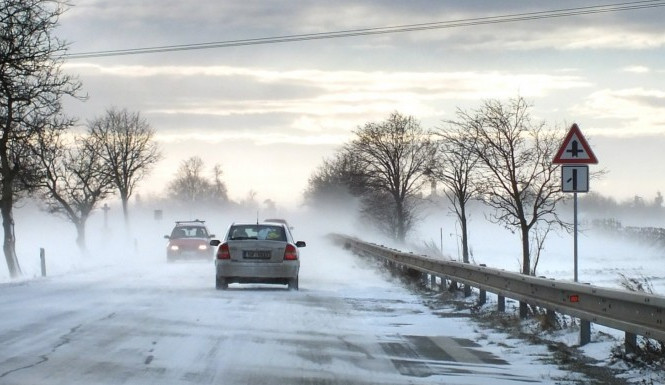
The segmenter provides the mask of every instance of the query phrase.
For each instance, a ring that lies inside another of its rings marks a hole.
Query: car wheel
[[[299,283],[298,276],[294,277],[296,278],[291,278],[288,283],[288,286],[289,290],[299,290]]]
[[[225,278],[221,277],[216,277],[216,289],[220,290],[218,289],[224,290],[228,289],[228,283]]]

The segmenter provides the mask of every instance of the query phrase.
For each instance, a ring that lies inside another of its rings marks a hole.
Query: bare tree
[[[461,233],[462,259],[464,263],[469,263],[469,238],[467,209],[469,201],[480,198],[478,184],[474,179],[479,160],[473,149],[474,138],[468,135],[454,122],[434,131],[434,136],[438,138],[437,143],[437,152],[432,165],[432,177],[442,182],[444,186],[444,193],[451,205],[451,209],[456,216],[460,226]],[[471,285],[464,285],[464,296],[471,296]],[[451,282],[451,289],[456,289],[457,282]]]
[[[204,164],[202,159],[196,155],[183,161],[176,173],[175,179],[170,182],[168,186],[168,193],[170,198],[185,203],[224,203],[228,201],[226,185],[221,181],[222,170],[220,165],[216,165],[213,169],[213,181],[208,180],[204,175]]]
[[[380,208],[381,210],[366,211],[381,223],[388,217],[393,218],[392,236],[399,241],[404,241],[414,219],[415,202],[424,183],[428,182],[429,167],[433,153],[433,147],[426,132],[415,118],[394,112],[383,122],[369,122],[355,131],[356,138],[345,149],[355,156],[365,176],[367,185],[373,193],[365,198],[370,198],[365,207],[370,210]],[[390,215],[385,215],[384,208],[389,208]]]
[[[325,159],[310,177],[308,181],[308,186],[304,193],[304,200],[306,205],[313,207],[328,207],[337,208],[341,204],[346,203],[355,198],[359,198],[367,192],[367,185],[365,173],[353,153],[346,151],[339,151],[335,156],[330,159]]]
[[[88,132],[97,142],[101,143],[98,156],[106,163],[108,171],[120,195],[125,221],[128,222],[128,201],[137,185],[148,173],[153,165],[161,159],[161,155],[154,137],[155,131],[146,120],[137,112],[130,112],[125,109],[119,110],[112,108],[107,110],[105,115],[88,122]]]
[[[12,277],[19,276],[21,272],[15,250],[13,207],[24,187],[19,184],[34,170],[26,170],[27,166],[35,163],[24,158],[28,151],[28,143],[43,131],[54,130],[63,130],[73,125],[73,120],[63,117],[62,100],[65,96],[76,96],[81,85],[76,79],[62,73],[61,67],[67,47],[65,43],[54,37],[52,33],[58,23],[59,17],[65,10],[65,2],[57,0],[0,0],[0,131],[0,212],[2,216],[4,241],[3,248],[9,272]]]
[[[552,229],[553,224],[548,222],[542,224],[538,224],[533,228],[532,233],[532,247],[531,256],[532,262],[531,275],[536,275],[537,269],[547,236]]]
[[[552,225],[568,228],[570,225],[560,219],[555,210],[557,206],[565,197],[561,192],[558,166],[552,163],[553,157],[559,146],[559,135],[552,130],[546,130],[544,123],[533,123],[529,112],[530,106],[521,96],[506,103],[495,100],[486,101],[481,108],[471,113],[458,111],[458,126],[474,138],[473,150],[483,166],[484,177],[481,185],[484,201],[495,210],[490,216],[491,220],[519,233],[521,237],[522,255],[521,270],[523,274],[531,274],[531,233],[538,223],[543,223],[547,229]],[[526,304],[520,303],[520,316],[526,316],[527,310]]]
[[[77,232],[76,242],[81,251],[86,251],[86,222],[98,203],[112,193],[114,189],[113,181],[106,169],[106,163],[96,155],[103,144],[93,137],[88,136],[76,139],[76,145],[67,146],[63,141],[61,136],[56,133],[50,133],[41,136],[34,148],[41,167],[41,173],[38,185],[48,212],[62,215],[75,225]]]
[[[480,198],[478,183],[473,179],[478,169],[479,158],[473,150],[473,145],[474,138],[470,136],[458,125],[453,122],[447,126],[434,131],[434,136],[438,138],[436,157],[432,169],[433,177],[442,182],[445,188],[444,193],[449,201],[461,227],[462,255],[464,263],[469,263],[468,224],[467,204],[474,198]]]
[[[224,202],[228,201],[228,193],[227,188],[225,184],[222,180],[223,171],[220,164],[216,164],[213,168],[213,174],[214,180],[212,188],[213,190],[213,196],[217,197]]]

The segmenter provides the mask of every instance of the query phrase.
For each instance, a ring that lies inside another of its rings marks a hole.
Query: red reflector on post
[[[569,302],[574,303],[580,302],[579,301],[580,299],[579,295],[569,295]]]

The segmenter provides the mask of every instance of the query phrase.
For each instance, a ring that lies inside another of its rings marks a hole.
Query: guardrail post
[[[580,319],[580,346],[587,345],[590,341],[591,334],[590,329],[590,321]]]
[[[526,302],[522,301],[520,301],[519,304],[519,315],[520,319],[524,319],[527,318],[528,314],[528,305]]]
[[[430,286],[433,290],[436,286],[436,276],[432,274],[430,274]]]
[[[486,296],[486,291],[482,289],[480,289],[479,300],[479,305],[484,305],[486,302],[487,301]]]
[[[497,298],[498,306],[498,311],[501,312],[505,312],[505,297],[501,295],[498,295],[498,300]]]
[[[440,290],[445,291],[446,285],[447,287],[447,279],[442,276],[440,278]]]
[[[45,254],[45,250],[44,248],[40,248],[40,252],[41,270],[41,276],[44,277],[46,276],[46,269]]]
[[[627,354],[633,353],[637,353],[638,349],[637,348],[637,338],[636,334],[628,332],[626,332],[625,335],[625,350]]]
[[[463,292],[464,290],[464,296],[467,297],[471,296],[471,286],[467,284],[465,284],[464,287]]]

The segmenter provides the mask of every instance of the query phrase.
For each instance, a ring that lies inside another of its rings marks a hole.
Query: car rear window
[[[282,226],[264,225],[237,225],[230,228],[229,233],[229,240],[248,240],[246,239],[259,240],[286,241],[286,236]]]
[[[171,235],[171,238],[207,238],[207,232],[204,227],[196,226],[179,226],[174,228]]]

